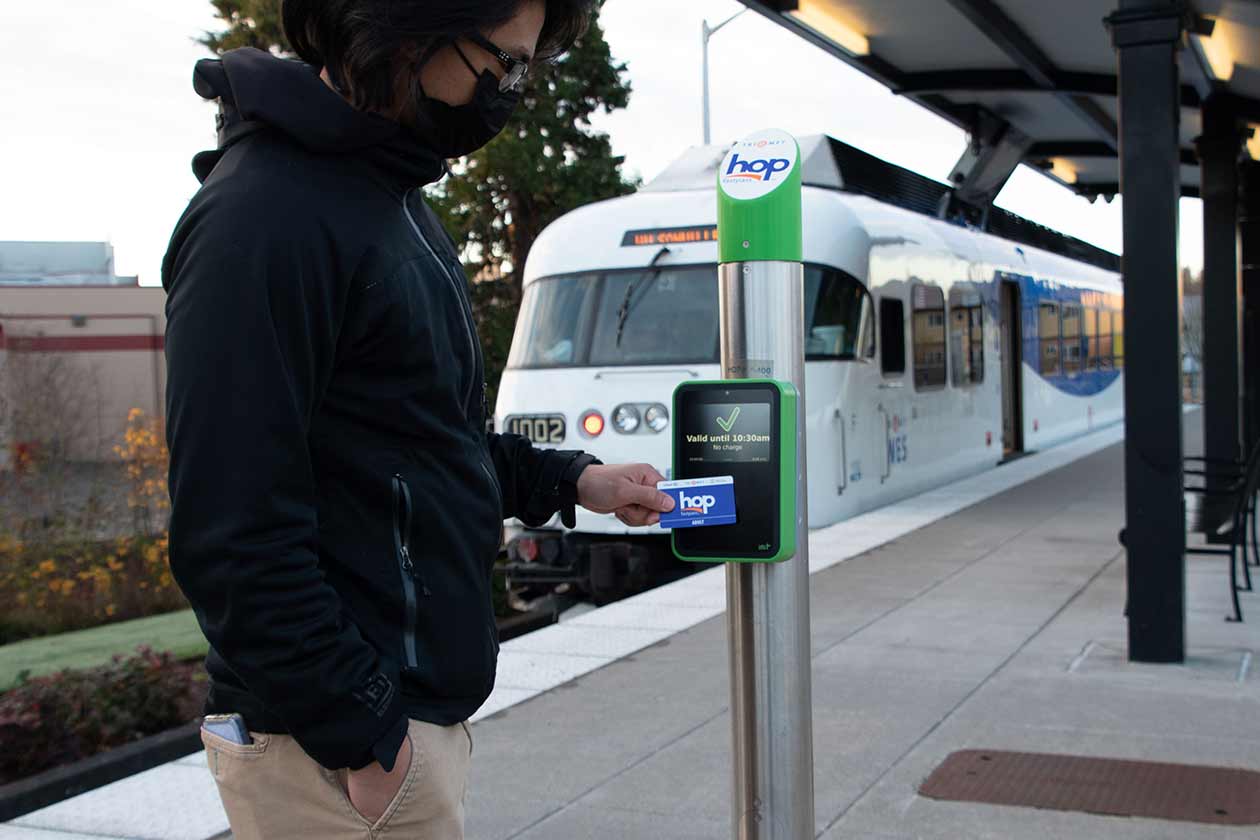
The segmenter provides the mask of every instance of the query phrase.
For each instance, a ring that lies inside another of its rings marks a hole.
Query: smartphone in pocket
[[[204,718],[202,726],[209,732],[230,742],[242,745],[247,745],[253,743],[242,716],[238,713],[209,715]]]

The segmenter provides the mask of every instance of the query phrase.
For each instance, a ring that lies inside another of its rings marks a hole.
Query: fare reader
[[[790,383],[771,380],[746,379],[683,383],[674,392],[673,481],[662,484],[661,489],[675,496],[676,507],[673,520],[663,520],[663,525],[672,526],[673,551],[682,560],[710,562],[780,562],[795,555],[796,521],[796,390]]]

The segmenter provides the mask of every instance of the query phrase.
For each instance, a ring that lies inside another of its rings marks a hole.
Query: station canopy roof
[[[1105,18],[1117,10],[1117,0],[740,0],[745,4],[880,82],[977,136],[1014,128],[1007,152],[1085,196],[1119,193],[1117,56]],[[1198,33],[1211,27],[1211,34],[1189,34],[1181,53],[1181,134],[1183,195],[1198,196],[1200,180],[1195,141],[1202,129],[1200,105],[1213,92],[1231,99],[1240,118],[1257,130],[1247,146],[1253,158],[1260,158],[1260,0],[1192,0],[1185,8]]]

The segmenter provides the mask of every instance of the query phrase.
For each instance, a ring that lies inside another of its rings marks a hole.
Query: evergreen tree
[[[241,47],[252,47],[282,53],[290,53],[291,49],[284,36],[281,21],[281,0],[210,0],[216,16],[226,24],[226,28],[218,32],[207,32],[201,40],[203,44],[218,54]]]
[[[452,175],[428,189],[428,199],[459,247],[468,274],[493,397],[507,354],[519,304],[521,270],[535,239],[548,224],[578,206],[632,192],[637,184],[625,181],[619,172],[624,159],[613,155],[607,135],[592,130],[589,120],[596,113],[625,108],[631,92],[623,63],[614,62],[597,20],[586,35],[556,62],[533,67],[520,108],[507,130],[479,152],[451,163]],[[206,35],[201,42],[217,53],[248,45],[282,54],[289,52],[280,24],[280,0],[210,0],[226,29]]]

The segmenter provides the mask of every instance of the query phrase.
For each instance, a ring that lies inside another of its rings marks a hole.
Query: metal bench
[[[1260,566],[1260,546],[1257,542],[1256,496],[1260,489],[1260,446],[1256,446],[1244,461],[1210,459],[1199,456],[1185,457],[1185,491],[1189,500],[1199,502],[1189,522],[1188,530],[1205,534],[1209,544],[1201,546],[1186,546],[1186,554],[1218,555],[1230,557],[1230,580],[1233,615],[1225,617],[1227,621],[1242,622],[1242,613],[1238,593],[1253,590],[1250,569],[1253,565]],[[1204,516],[1208,512],[1226,514],[1218,526],[1213,523],[1217,516]],[[1239,584],[1239,568],[1244,580]]]

